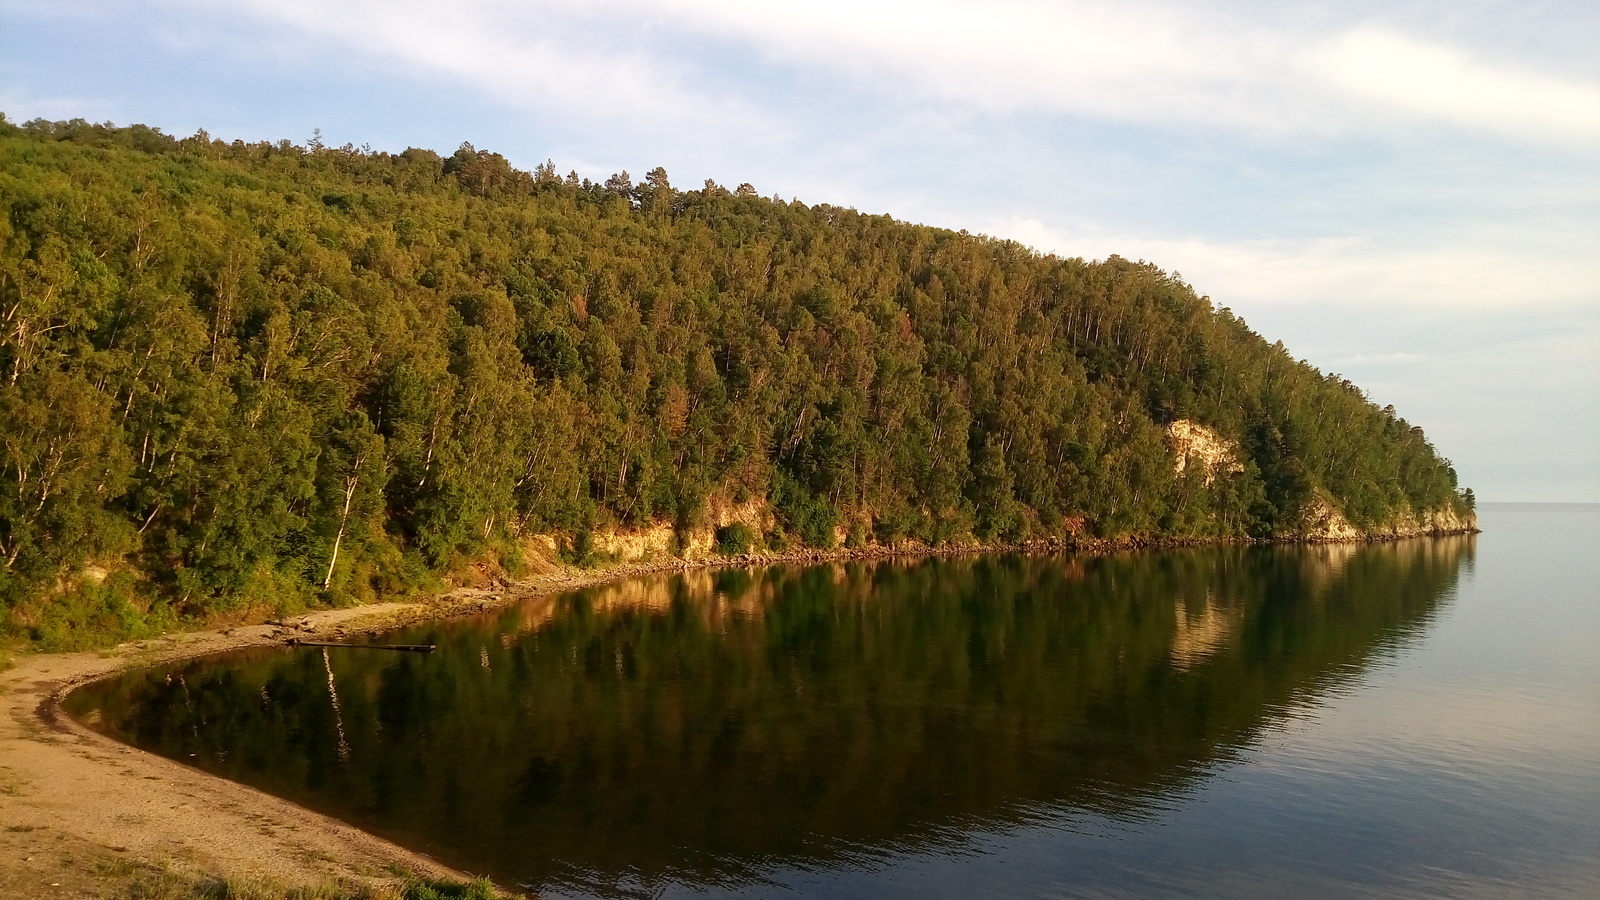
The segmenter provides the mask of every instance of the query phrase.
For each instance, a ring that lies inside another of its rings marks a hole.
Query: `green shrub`
[[[715,531],[716,550],[723,556],[739,556],[749,553],[756,545],[756,532],[745,523],[734,523],[719,527]]]
[[[407,882],[401,893],[403,900],[496,900],[499,896],[489,879],[485,878],[469,882],[422,880],[412,880]]]

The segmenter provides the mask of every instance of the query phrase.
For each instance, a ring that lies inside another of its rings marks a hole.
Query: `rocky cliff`
[[[1298,527],[1277,534],[1281,539],[1331,542],[1373,540],[1418,536],[1471,533],[1478,531],[1475,511],[1462,515],[1449,508],[1408,511],[1386,522],[1363,528],[1352,524],[1328,497],[1319,494],[1304,505]]]

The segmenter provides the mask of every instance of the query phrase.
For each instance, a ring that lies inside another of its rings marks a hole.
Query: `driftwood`
[[[371,649],[411,652],[433,652],[436,648],[435,644],[415,645],[381,644],[365,644],[334,642],[324,642],[307,640],[291,637],[285,642],[291,646],[328,647],[338,648]]]

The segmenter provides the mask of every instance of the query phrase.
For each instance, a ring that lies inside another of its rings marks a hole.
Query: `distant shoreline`
[[[1600,502],[1574,501],[1549,502],[1531,501],[1481,501],[1477,502],[1477,509],[1482,510],[1486,509],[1505,512],[1527,511],[1572,512],[1600,512]]]

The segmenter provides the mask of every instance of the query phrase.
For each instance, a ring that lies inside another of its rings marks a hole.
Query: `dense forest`
[[[624,171],[599,184],[545,164],[528,173],[465,143],[452,154],[172,137],[152,128],[36,121],[17,126],[0,119],[0,586],[5,634],[55,647],[95,634],[137,635],[184,619],[361,599],[414,586],[478,558],[515,560],[526,535],[551,534],[578,560],[595,533],[667,523],[683,534],[707,528],[712,506],[750,503],[770,510],[767,528],[724,527],[724,551],[1073,537],[1268,538],[1298,534],[1308,505],[1322,504],[1364,529],[1433,509],[1467,514],[1473,499],[1421,432],[1338,375],[1321,373],[1153,264],[1044,256],[1014,242],[906,223],[845,208],[763,198],[749,185],[678,190],[659,167],[636,184]],[[1196,422],[1238,450],[1228,465],[1179,467],[1169,425]]]

